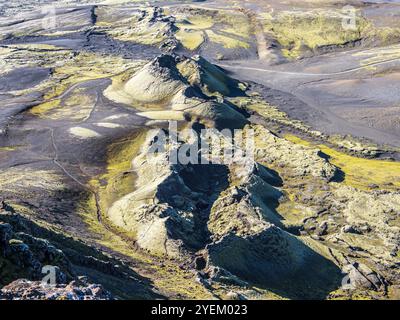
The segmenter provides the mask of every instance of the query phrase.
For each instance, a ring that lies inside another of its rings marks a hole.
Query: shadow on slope
[[[123,261],[109,257],[97,249],[79,241],[56,232],[48,228],[43,227],[28,219],[14,212],[11,207],[2,206],[5,210],[0,212],[0,223],[11,225],[13,232],[11,237],[20,238],[25,242],[29,240],[28,245],[30,251],[33,256],[34,261],[38,261],[42,264],[55,264],[68,276],[66,277],[72,279],[79,275],[84,275],[89,277],[93,281],[100,283],[117,297],[128,299],[154,299],[163,297],[153,291],[151,282],[147,279],[139,275],[135,272]],[[29,277],[29,273],[26,266],[23,265],[7,275],[10,282],[21,277]],[[60,261],[58,266],[57,259],[49,259],[49,251],[47,247],[61,250],[61,256],[65,255],[66,261]],[[40,280],[40,269],[39,274],[31,273],[32,280]],[[2,275],[5,276],[6,270],[2,270]]]
[[[267,289],[289,299],[324,299],[332,291],[339,287],[342,279],[341,270],[332,262],[319,254],[295,237],[273,226],[259,234],[246,237],[239,237],[231,233],[216,243],[208,247],[209,259],[213,264],[220,267],[260,288]]]

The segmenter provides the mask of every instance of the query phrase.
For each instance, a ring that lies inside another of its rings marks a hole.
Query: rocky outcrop
[[[343,214],[346,221],[357,234],[375,234],[382,240],[384,245],[391,247],[391,251],[395,248],[400,246],[400,228],[393,223],[397,219],[399,214],[398,209],[400,206],[400,194],[396,192],[381,192],[377,191],[372,193],[354,189],[354,188],[341,186],[335,190],[335,194],[339,202],[345,203],[343,207]]]
[[[207,61],[202,57],[198,55],[184,60],[177,65],[177,67],[180,72],[187,80],[192,85],[201,88],[204,94],[210,95],[217,94],[221,96],[237,96],[244,95],[245,84],[238,81],[228,76],[223,70]]]
[[[397,222],[399,218],[400,196],[398,192],[389,192],[375,191],[369,192],[358,190],[354,188],[342,186],[337,186],[334,192],[335,204],[342,214],[337,217],[333,217],[332,224],[337,226],[333,230],[337,232],[332,232],[327,236],[327,240],[340,245],[347,251],[365,256],[357,270],[351,267],[349,275],[355,277],[354,283],[359,287],[366,289],[368,286],[374,290],[382,290],[385,286],[376,283],[386,280],[391,283],[399,283],[400,279],[400,271],[398,263],[399,250],[400,246],[400,230]],[[350,266],[356,262],[350,258]]]
[[[276,292],[285,292],[285,296],[292,298],[307,298],[325,295],[338,286],[340,279],[340,271],[334,263],[320,255],[294,236],[273,225],[264,224],[264,229],[251,235],[239,236],[233,232],[224,236],[219,240],[207,246],[207,267],[205,271],[213,280],[220,281],[219,272],[214,279],[215,265],[224,270],[238,278],[247,281]],[[232,281],[231,277],[224,277],[222,281]]]
[[[51,285],[47,285],[37,281],[31,281],[23,279],[17,280],[0,289],[0,300],[113,300],[113,296],[100,285],[96,284],[91,284],[84,278],[80,278],[80,280],[74,281],[67,284]]]
[[[344,270],[348,275],[348,282],[345,286],[345,289],[356,290],[363,290],[382,291],[386,290],[387,283],[384,278],[372,270],[364,264],[357,263],[353,263],[346,266]]]
[[[20,277],[26,277],[35,280],[43,279],[42,267],[48,265],[52,265],[57,267],[56,282],[64,283],[67,279],[67,277],[71,278],[74,274],[71,264],[63,252],[55,247],[46,240],[34,237],[23,232],[14,232],[13,227],[8,223],[0,222],[0,285],[4,285],[11,281]]]
[[[239,236],[244,236],[254,234],[262,231],[272,223],[281,226],[280,218],[275,209],[282,194],[278,189],[269,183],[277,178],[267,172],[265,168],[254,162],[251,168],[246,169],[238,168],[234,165],[230,166],[230,178],[237,180],[236,184],[226,189],[214,203],[212,207],[208,223],[208,229],[212,232],[212,237],[216,240],[232,232]]]
[[[287,232],[276,209],[282,194],[280,190],[272,185],[279,183],[277,177],[258,163],[254,163],[252,170],[248,171],[247,175],[240,174],[241,178],[236,185],[229,188],[216,200],[211,211],[208,226],[213,241],[207,245],[205,254],[207,265],[204,270],[211,278],[218,282],[220,272],[232,275],[224,278],[232,279],[236,277],[277,291],[294,292],[307,298],[307,285],[313,294],[334,288],[337,284],[340,272],[336,265],[312,249],[295,236]],[[220,270],[214,279],[215,267]],[[231,174],[236,171],[231,167]]]
[[[261,125],[251,125],[246,128],[254,130],[255,144],[255,154],[256,160],[262,163],[272,163],[279,166],[291,169],[294,175],[299,176],[311,175],[312,176],[329,180],[333,179],[338,169],[327,160],[321,156],[320,150],[310,147],[308,147],[293,143],[277,136]]]
[[[105,256],[102,252],[83,243],[64,236],[37,224],[19,214],[3,200],[0,204],[0,289],[0,299],[111,299],[112,295],[99,284],[104,282],[107,289],[119,291],[121,287],[125,287],[126,293],[135,298],[152,297],[151,287],[147,288],[137,277],[136,273],[129,268],[124,262]]]
[[[174,33],[177,29],[175,25],[175,17],[165,14],[163,8],[157,7],[150,7],[136,10],[130,10],[130,15],[125,19],[122,22],[117,18],[108,10],[100,14],[100,17],[104,19],[105,24],[113,27],[107,30],[107,33],[116,39],[124,41],[130,41],[148,46],[153,45],[165,52],[172,52],[179,44],[174,35]],[[130,23],[128,28],[126,22]]]

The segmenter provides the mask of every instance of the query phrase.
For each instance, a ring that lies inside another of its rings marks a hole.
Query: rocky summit
[[[0,4],[0,300],[73,300],[176,299],[264,300],[299,299],[364,299],[383,300],[400,298],[400,97],[398,88],[400,83],[400,3],[396,1],[274,1],[89,1],[14,1]]]

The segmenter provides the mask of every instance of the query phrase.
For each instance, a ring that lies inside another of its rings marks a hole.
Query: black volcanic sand
[[[225,69],[230,72],[232,77],[253,82],[266,86],[263,95],[270,96],[270,101],[288,114],[291,118],[300,120],[322,132],[330,134],[348,134],[358,137],[369,139],[379,144],[386,144],[400,147],[400,126],[399,122],[393,122],[393,107],[398,107],[400,102],[400,59],[396,59],[373,66],[377,69],[369,69],[360,67],[360,59],[354,58],[355,51],[350,53],[330,54],[326,56],[318,56],[307,60],[275,66],[271,66],[259,61],[238,61],[220,64]],[[287,94],[279,99],[268,93],[272,89]],[[398,113],[394,114],[398,119]]]
[[[42,98],[42,94],[39,92],[32,92],[34,93],[27,94],[23,96],[15,96],[8,94],[0,94],[1,103],[0,106],[0,133],[4,130],[11,119],[16,115],[33,106],[38,104]]]
[[[39,92],[34,92],[20,96],[19,95],[15,96],[7,92],[22,90],[32,88],[49,78],[52,71],[50,68],[30,67],[32,68],[26,67],[24,68],[17,68],[5,74],[0,77],[0,98],[2,103],[0,105],[0,132],[5,128],[9,120],[14,116],[32,106],[36,105],[41,99],[43,95]]]
[[[33,116],[28,113],[22,114],[15,118],[13,122],[9,124],[6,136],[0,136],[0,141],[2,146],[18,146],[22,142],[30,148],[17,149],[13,152],[14,156],[8,163],[2,162],[1,167],[13,166],[18,163],[19,159],[27,160],[27,154],[23,155],[19,152],[28,153],[32,150],[41,151],[41,153],[34,153],[40,157],[44,156],[52,160],[54,151],[51,145],[51,131],[53,131],[53,137],[57,146],[58,160],[62,162],[79,164],[80,163],[89,164],[93,166],[104,164],[103,160],[105,155],[107,145],[114,141],[126,136],[131,132],[143,126],[146,120],[144,118],[137,116],[133,108],[114,103],[103,96],[102,92],[111,82],[107,79],[94,80],[81,83],[76,89],[80,89],[82,93],[88,96],[92,99],[92,109],[88,118],[83,121],[69,120],[67,116],[63,118],[50,119]],[[98,133],[99,137],[95,139],[87,138],[79,138],[69,133],[69,129],[73,127],[78,127],[90,129]],[[109,128],[98,126],[98,122],[111,122],[120,126],[116,128]],[[110,116],[114,116],[120,114],[124,114],[121,118],[110,120],[104,119]],[[63,100],[69,98],[68,94]],[[35,161],[34,158],[29,161]]]
[[[44,80],[48,78],[51,74],[51,69],[49,68],[32,67],[32,68],[27,67],[15,69],[2,76],[0,79],[0,93],[9,91],[20,90],[31,88],[37,85]]]

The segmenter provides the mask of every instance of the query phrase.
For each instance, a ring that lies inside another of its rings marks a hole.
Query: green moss
[[[252,30],[248,18],[244,14],[227,12],[221,11],[216,18],[217,22],[224,25],[221,31],[232,34],[236,36],[240,36],[247,39],[252,35]]]
[[[345,174],[344,184],[364,190],[369,190],[371,185],[377,185],[382,189],[395,189],[400,188],[400,162],[360,158],[343,153],[321,144],[316,146],[311,143],[293,135],[286,135],[285,138],[295,143],[307,146],[317,147],[324,153],[330,157],[328,161],[341,169]]]
[[[64,92],[70,87],[75,84],[90,80],[112,77],[113,76],[123,72],[137,63],[118,56],[103,55],[84,52],[81,52],[75,56],[60,67],[55,68],[53,75],[53,82],[46,94],[44,98],[47,100],[54,98],[56,98]],[[54,86],[54,81],[58,81],[57,83]]]
[[[192,9],[187,11],[181,16],[181,20],[176,25],[180,30],[177,34],[177,38],[182,40],[184,46],[190,49],[193,48],[197,48],[204,40],[203,31],[207,33],[208,38],[212,41],[220,44],[229,49],[242,48],[250,49],[250,45],[245,41],[235,38],[240,35],[244,40],[251,36],[251,30],[247,19],[245,15],[222,10],[219,11],[213,10]],[[217,33],[211,30],[216,25],[221,25],[221,30],[226,35]],[[184,29],[185,31],[191,30],[192,34],[183,34]]]
[[[400,28],[395,28],[383,27],[385,28],[380,28],[375,31],[376,34],[380,39],[383,45],[391,44],[393,43],[397,43],[400,37]]]
[[[181,29],[192,30],[204,30],[211,29],[217,25],[221,26],[221,31],[245,38],[251,37],[252,31],[247,16],[241,13],[229,10],[218,10],[193,8],[185,11],[176,25]]]
[[[254,111],[273,124],[277,124],[279,128],[283,127],[283,128],[292,130],[293,129],[315,139],[322,140],[322,139],[335,147],[342,149],[349,153],[369,157],[373,157],[383,150],[382,148],[371,142],[363,141],[349,135],[326,135],[319,131],[313,129],[299,120],[292,119],[284,112],[260,98],[255,92],[248,97],[237,97],[229,99],[232,103],[248,111]],[[397,151],[397,149],[392,147],[386,146],[385,151]]]
[[[202,31],[187,31],[183,29],[184,30],[179,30],[176,34],[176,38],[181,42],[184,47],[190,50],[196,50],[204,41],[204,36]]]
[[[310,128],[298,120],[290,119],[286,113],[280,110],[276,107],[268,103],[262,99],[257,97],[236,97],[230,100],[231,102],[242,108],[247,110],[256,112],[263,117],[269,121],[276,122],[282,125],[294,128],[305,132],[310,131]]]
[[[212,28],[214,24],[213,18],[209,15],[192,15],[188,14],[182,22],[178,22],[176,25],[180,28],[197,30],[208,29]]]
[[[329,45],[342,45],[359,39],[366,35],[372,25],[361,17],[357,17],[355,30],[343,30],[342,23],[343,18],[340,12],[332,10],[315,10],[308,12],[302,12],[290,11],[282,12],[274,16],[264,16],[264,31],[274,35],[283,48],[282,52],[286,57],[294,58],[299,56],[303,47],[305,46],[312,49],[322,46]]]
[[[157,274],[157,276],[154,280],[154,284],[164,293],[168,296],[170,296],[181,299],[211,299],[212,295],[199,283],[195,279],[193,275],[190,271],[186,270],[182,270],[179,266],[175,264],[171,264],[167,262],[163,267],[155,265],[153,269]],[[178,293],[180,297],[177,296]]]
[[[210,41],[221,44],[222,45],[226,48],[230,49],[241,48],[249,49],[250,45],[246,42],[230,37],[224,35],[218,34],[211,30],[207,30],[206,32],[210,40]]]
[[[31,109],[30,112],[35,115],[40,116],[38,115],[43,115],[54,109],[59,107],[61,102],[59,99],[55,99],[43,103],[36,106]]]
[[[0,147],[0,152],[4,152],[13,151],[17,149],[17,146],[6,146],[4,147]]]
[[[146,132],[140,132],[133,135],[125,140],[113,143],[108,147],[107,154],[107,162],[106,173],[94,178],[89,182],[91,187],[97,194],[101,212],[100,211],[102,223],[97,220],[97,213],[98,209],[93,195],[89,196],[86,201],[90,211],[85,213],[86,217],[86,221],[92,230],[103,235],[102,243],[110,245],[113,249],[116,245],[122,249],[125,254],[128,249],[122,247],[117,243],[121,241],[120,237],[127,239],[135,239],[135,235],[115,226],[108,220],[107,211],[114,202],[126,195],[134,191],[135,187],[136,174],[131,169],[131,162],[140,149],[142,143],[146,136]],[[104,232],[106,227],[115,233]]]

